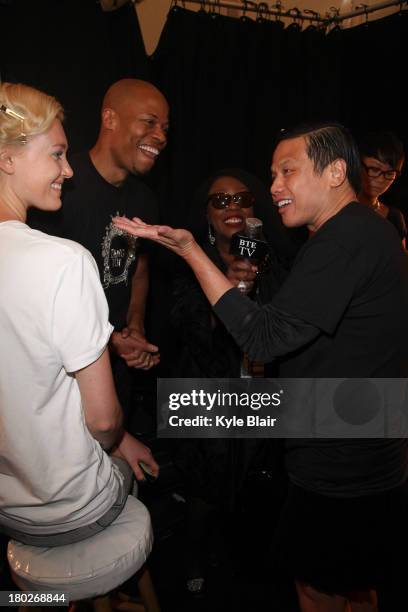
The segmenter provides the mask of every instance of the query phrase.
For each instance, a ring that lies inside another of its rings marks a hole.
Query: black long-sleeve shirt
[[[240,347],[253,358],[268,360],[277,355],[287,355],[280,367],[281,376],[303,378],[407,378],[408,372],[408,259],[393,227],[368,207],[358,203],[351,203],[330,219],[300,250],[287,280],[268,305],[260,306],[231,289],[215,304],[214,309]],[[288,441],[287,466],[292,480],[301,486],[327,495],[344,496],[364,495],[394,487],[405,481],[408,471],[408,444],[406,439],[387,439],[383,438],[366,440],[350,439],[313,439]],[[320,419],[335,421],[337,417],[332,403],[328,400],[316,408],[317,429]]]

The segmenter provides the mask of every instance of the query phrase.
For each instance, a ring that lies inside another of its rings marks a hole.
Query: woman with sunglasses
[[[278,467],[282,454],[277,446],[257,440],[194,439],[179,441],[172,460],[183,476],[187,494],[186,572],[187,588],[193,594],[202,593],[206,571],[206,556],[223,556],[222,550],[228,538],[226,532],[233,521],[232,513],[255,453],[268,453],[269,460],[274,462],[276,473],[276,492],[282,484],[278,477],[283,479],[283,470]],[[253,299],[268,301],[284,280],[291,260],[296,251],[296,245],[287,234],[272,203],[269,191],[255,176],[236,168],[227,168],[216,172],[199,187],[193,200],[190,226],[206,253],[220,270],[227,275],[237,258],[230,253],[231,238],[236,233],[244,233],[246,218],[255,217],[262,219],[264,232],[271,243],[266,262],[258,262],[256,282],[247,282],[246,291]],[[173,338],[172,345],[172,376],[191,378],[239,378],[243,354],[223,324],[214,316],[206,298],[190,269],[186,265],[175,280],[174,301],[171,316]],[[239,284],[239,277],[234,277],[234,283]],[[273,376],[271,364],[268,375]]]
[[[230,253],[231,238],[235,234],[244,232],[246,219],[257,216],[263,223],[263,234],[269,245],[269,251],[264,261],[258,262],[254,269],[253,281],[246,280],[245,292],[252,298],[262,302],[268,301],[283,281],[298,248],[297,243],[283,226],[275,207],[272,206],[270,193],[260,180],[246,171],[235,168],[227,168],[214,173],[198,189],[193,200],[189,225],[208,256],[215,264],[234,284],[239,285],[239,273],[234,272],[232,268],[239,268],[240,258]],[[205,296],[190,269],[184,266],[175,283],[172,323],[177,335],[181,357],[177,364],[173,363],[173,376],[196,377],[239,377],[242,354],[223,325],[216,320]]]
[[[397,230],[405,247],[407,232],[406,222],[403,213],[397,208],[387,205],[379,198],[387,192],[401,172],[405,157],[402,143],[394,133],[387,131],[369,132],[359,140],[359,144],[362,166],[362,185],[358,200],[373,207],[375,211],[393,224]]]

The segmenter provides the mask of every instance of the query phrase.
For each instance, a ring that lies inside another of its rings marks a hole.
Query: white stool
[[[149,513],[143,504],[136,498],[129,496],[123,511],[115,521],[104,530],[85,540],[68,545],[49,548],[29,546],[10,539],[7,554],[13,581],[22,591],[35,591],[64,592],[68,594],[71,601],[93,598],[107,593],[123,583],[139,570],[145,562],[152,548],[152,531]]]

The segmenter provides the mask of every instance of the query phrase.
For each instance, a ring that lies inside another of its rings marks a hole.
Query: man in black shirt
[[[253,359],[268,361],[277,356],[286,356],[280,372],[287,377],[377,378],[406,377],[408,373],[408,260],[395,231],[387,221],[356,201],[360,178],[359,153],[347,130],[336,124],[314,124],[283,133],[273,155],[271,192],[286,227],[307,226],[311,237],[298,253],[288,278],[269,304],[260,306],[242,295],[209,261],[187,231],[147,226],[125,220],[115,220],[118,226],[139,236],[149,237],[172,249],[189,263],[214,309],[239,345]],[[391,581],[398,573],[399,566],[393,561],[407,543],[406,514],[408,510],[408,445],[405,439],[309,439],[287,441],[286,463],[291,484],[278,533],[277,548],[281,565],[295,577],[301,612],[333,612],[349,610],[376,611],[376,591],[385,575]],[[248,279],[252,272],[248,265]]]
[[[145,304],[149,285],[147,249],[136,239],[125,236],[112,225],[112,217],[118,215],[143,217],[153,224],[158,221],[157,204],[153,192],[138,178],[151,170],[157,158],[166,145],[168,125],[168,104],[161,92],[148,82],[132,79],[123,79],[113,84],[106,93],[102,105],[100,131],[97,141],[90,151],[74,155],[69,159],[74,172],[73,180],[64,192],[61,216],[55,215],[49,217],[44,228],[44,220],[30,219],[30,225],[51,233],[77,241],[88,249],[96,260],[109,307],[109,318],[114,327],[110,343],[113,370],[118,391],[125,414],[129,412],[130,390],[130,373],[127,367],[148,370],[159,361],[158,347],[146,341],[144,327]]]

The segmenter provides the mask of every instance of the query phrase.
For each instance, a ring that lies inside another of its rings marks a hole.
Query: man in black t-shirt
[[[153,223],[158,221],[158,210],[154,194],[138,177],[150,171],[167,142],[168,119],[168,104],[161,92],[150,83],[134,79],[123,79],[113,84],[106,93],[102,105],[100,131],[97,141],[90,151],[72,156],[70,162],[74,171],[74,176],[71,183],[64,192],[61,214],[50,217],[45,230],[43,221],[37,223],[31,219],[32,226],[76,241],[88,248],[96,260],[109,307],[109,318],[115,329],[111,336],[110,345],[116,384],[123,408],[128,413],[130,382],[127,367],[147,370],[159,362],[158,347],[146,341],[144,327],[145,304],[149,285],[148,270],[148,252],[138,239],[124,235],[112,223],[112,217],[118,215],[143,217]]]
[[[297,128],[282,134],[273,156],[271,194],[286,227],[307,226],[311,236],[298,253],[288,277],[269,304],[260,306],[240,293],[206,256],[188,231],[163,227],[151,227],[118,218],[114,223],[136,236],[151,238],[182,256],[193,270],[216,314],[248,357],[267,362],[279,355],[285,358],[280,371],[284,377],[313,378],[324,385],[324,378],[346,379],[347,384],[337,388],[347,390],[338,409],[352,417],[356,403],[366,410],[376,410],[375,382],[368,379],[398,378],[404,395],[408,374],[408,260],[394,227],[367,206],[355,201],[360,184],[360,163],[358,150],[348,131],[338,124],[316,124]],[[328,612],[354,610],[377,611],[376,591],[386,586],[388,594],[397,594],[405,582],[404,567],[397,561],[408,547],[408,442],[406,438],[381,438],[359,439],[350,419],[349,437],[292,439],[286,442],[286,464],[290,481],[289,493],[278,528],[275,548],[279,566],[295,578],[301,612]],[[331,406],[327,397],[318,408],[323,416],[330,416]],[[246,280],[252,280],[253,267],[248,263]],[[359,389],[354,400],[348,389]],[[400,605],[385,609],[395,612]],[[310,410],[305,400],[304,411]]]

